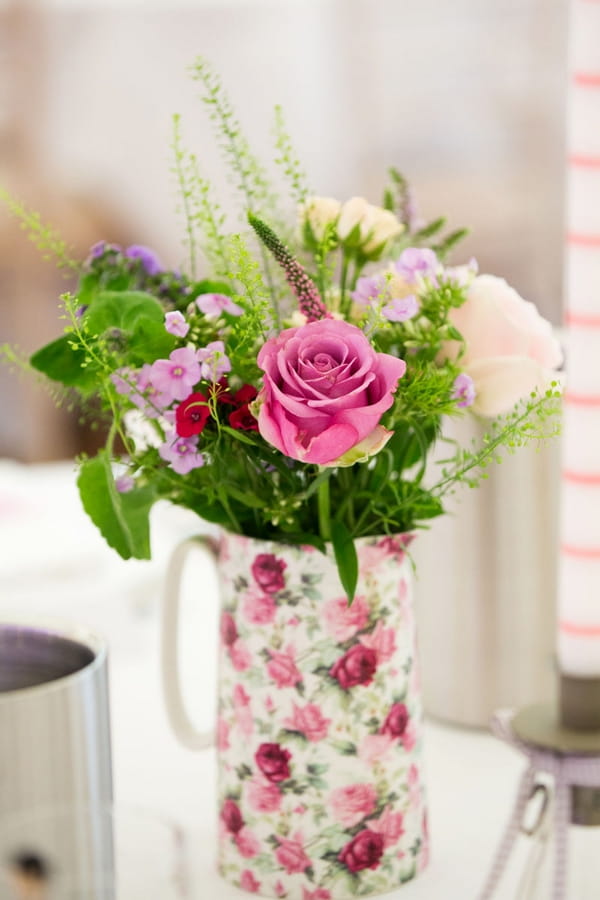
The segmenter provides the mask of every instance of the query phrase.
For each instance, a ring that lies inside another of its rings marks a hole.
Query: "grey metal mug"
[[[110,900],[115,897],[112,831],[112,787],[106,646],[100,638],[79,627],[51,627],[0,620],[0,896],[16,900],[27,897],[49,900],[87,899]]]

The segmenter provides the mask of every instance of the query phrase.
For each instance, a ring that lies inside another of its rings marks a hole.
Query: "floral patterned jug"
[[[358,541],[359,577],[355,599],[349,606],[332,559],[309,546],[291,546],[224,533],[219,542],[203,541],[216,555],[222,597],[217,726],[219,797],[219,869],[224,879],[252,893],[295,900],[336,900],[391,891],[412,878],[427,864],[428,846],[421,749],[421,702],[416,660],[410,564],[404,551],[410,537],[363,538]],[[165,610],[164,651],[167,705],[178,735],[186,735],[185,716],[178,686],[169,675],[175,668],[178,583],[185,556],[198,541],[191,539],[178,547],[170,569]],[[199,735],[195,746],[207,746],[206,738]]]

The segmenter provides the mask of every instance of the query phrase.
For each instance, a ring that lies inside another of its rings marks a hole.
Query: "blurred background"
[[[174,181],[170,174],[171,114],[182,113],[184,139],[221,195],[227,191],[224,171],[196,88],[185,70],[200,53],[220,72],[251,144],[266,162],[273,157],[271,134],[274,104],[283,105],[288,127],[315,192],[345,199],[357,193],[379,203],[388,166],[397,166],[411,181],[424,220],[446,214],[451,225],[473,229],[454,260],[476,256],[482,269],[503,275],[555,323],[560,322],[561,296],[566,4],[559,0],[453,0],[203,0],[0,0],[0,184],[55,225],[80,256],[98,239],[154,246],[167,266],[184,263]],[[44,260],[0,207],[0,343],[8,341],[28,352],[60,333],[57,298],[70,285]],[[0,456],[32,462],[69,457],[90,440],[72,415],[58,410],[44,389],[0,367]]]

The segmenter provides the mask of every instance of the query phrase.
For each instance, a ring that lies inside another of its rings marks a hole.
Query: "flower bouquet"
[[[219,752],[220,868],[225,877],[248,891],[301,900],[326,900],[387,891],[413,877],[426,862],[427,838],[420,757],[420,704],[406,551],[415,532],[443,513],[446,498],[460,484],[475,486],[502,452],[548,438],[558,431],[560,349],[549,324],[502,279],[478,274],[476,262],[451,266],[447,258],[465,232],[445,233],[445,220],[418,224],[408,185],[393,169],[380,207],[356,196],[344,202],[310,192],[278,109],[276,117],[277,161],[288,189],[276,192],[243,136],[219,79],[201,59],[193,68],[241,203],[241,226],[231,232],[194,155],[183,146],[179,118],[174,120],[173,171],[179,192],[188,257],[185,271],[166,267],[150,248],[99,242],[82,263],[74,261],[56,234],[11,198],[3,197],[41,247],[77,276],[76,289],[62,298],[65,333],[32,355],[29,365],[52,381],[106,437],[99,453],[80,459],[78,482],[83,506],[109,544],[124,557],[150,557],[149,510],[160,499],[182,506],[223,529],[218,551],[222,594],[218,744]],[[489,421],[481,444],[464,446],[449,436],[445,423],[475,413]]]
[[[548,323],[502,279],[477,273],[476,262],[449,267],[446,257],[465,232],[440,237],[445,220],[417,226],[406,180],[393,170],[380,207],[356,196],[344,203],[311,194],[277,109],[277,160],[289,185],[286,197],[296,205],[296,221],[290,220],[244,138],[220,82],[201,59],[193,68],[241,199],[246,230],[231,234],[193,155],[183,147],[177,116],[172,147],[189,259],[186,272],[166,268],[149,248],[98,243],[83,264],[72,261],[58,237],[9,197],[8,202],[41,246],[79,276],[75,292],[63,295],[65,334],[32,355],[30,364],[74,396],[95,425],[106,423],[106,446],[93,458],[80,460],[79,486],[83,505],[110,545],[124,557],[149,557],[149,510],[161,498],[182,506],[234,533],[320,548],[331,541],[344,587],[351,598],[356,578],[355,538],[412,532],[444,512],[444,499],[461,481],[475,486],[502,446],[511,449],[555,433],[558,393],[552,370],[561,364],[561,351]],[[492,417],[481,447],[449,445],[433,472],[427,462],[444,437],[445,418],[474,414]]]

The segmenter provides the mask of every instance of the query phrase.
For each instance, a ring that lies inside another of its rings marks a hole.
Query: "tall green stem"
[[[325,541],[329,541],[331,537],[330,493],[330,478],[328,478],[320,484],[318,491],[318,506],[319,530],[321,538]]]

